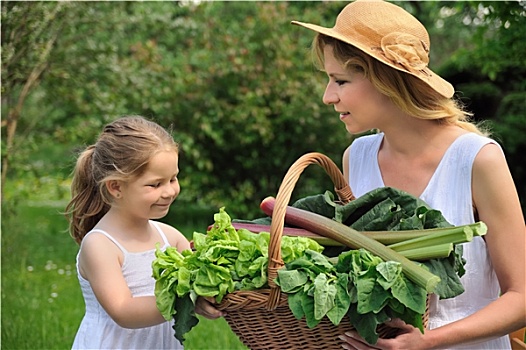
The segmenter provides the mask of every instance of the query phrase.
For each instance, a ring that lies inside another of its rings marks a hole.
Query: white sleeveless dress
[[[440,210],[448,222],[456,226],[475,222],[472,203],[471,181],[472,177],[472,168],[475,157],[484,145],[496,142],[488,138],[472,133],[468,133],[460,136],[450,145],[420,198],[426,202],[431,208]],[[466,317],[487,305],[499,297],[500,290],[497,278],[491,263],[484,239],[476,236],[472,241],[463,245],[463,255],[466,260],[466,273],[461,279],[465,292],[455,298],[439,300],[436,295],[432,295],[430,306],[429,330]],[[378,163],[378,152],[383,139],[383,133],[357,138],[352,144],[349,159],[349,184],[355,196],[358,197],[373,189],[385,186],[382,177]],[[494,339],[476,344],[457,346],[453,349],[511,349],[508,335]]]
[[[95,297],[89,282],[81,276],[78,267],[78,254],[77,256],[77,273],[86,307],[86,311],[75,338],[72,349],[183,349],[183,347],[174,336],[173,321],[149,327],[137,329],[127,329],[119,326],[106,312]],[[121,249],[124,256],[122,270],[125,279],[134,297],[154,295],[155,280],[152,276],[152,263],[155,258],[155,249],[142,252],[129,252],[109,234],[101,230],[92,230],[86,236],[95,232],[103,234]],[[162,249],[166,249],[169,245],[165,235],[155,221],[150,221],[159,233],[164,245]]]

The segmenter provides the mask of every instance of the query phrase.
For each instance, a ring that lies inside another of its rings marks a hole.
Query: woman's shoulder
[[[481,144],[474,161],[473,166],[474,167],[473,171],[477,173],[484,172],[493,172],[497,169],[507,169],[508,167],[504,152],[500,145],[494,141],[489,141]]]
[[[345,151],[345,155],[349,155],[351,149],[355,150],[359,148],[368,148],[372,146],[381,142],[384,134],[380,132],[376,133],[359,135],[354,136],[351,143],[346,147]]]
[[[498,164],[505,160],[504,152],[500,144],[495,140],[490,137],[470,132],[462,135],[456,139],[454,143],[457,149],[462,149],[464,153],[470,154],[473,159],[473,163],[476,168],[490,168]]]
[[[484,135],[472,132],[465,132],[467,133],[463,133],[458,137],[457,137],[456,141],[462,141],[468,143],[474,143],[483,146],[487,144],[492,144],[496,145],[500,147],[499,143],[494,139],[489,136]]]

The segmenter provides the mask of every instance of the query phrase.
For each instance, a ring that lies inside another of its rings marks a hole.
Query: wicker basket
[[[330,177],[335,187],[335,191],[341,203],[345,204],[355,198],[341,172],[331,159],[320,153],[308,153],[298,159],[288,170],[277,193],[270,230],[268,277],[269,288],[250,291],[237,291],[227,294],[217,308],[227,312],[225,318],[234,333],[239,337],[243,344],[253,350],[264,349],[332,349],[341,348],[342,341],[337,336],[353,329],[352,325],[344,320],[337,327],[325,316],[315,328],[308,328],[305,319],[297,320],[289,308],[286,294],[281,292],[278,286],[273,282],[277,277],[277,271],[284,266],[281,256],[281,239],[283,232],[285,213],[295,185],[304,169],[311,164],[316,164],[322,167]],[[395,335],[396,330],[382,325],[377,330],[381,337],[390,337]],[[423,318],[424,327],[427,327],[428,310]]]

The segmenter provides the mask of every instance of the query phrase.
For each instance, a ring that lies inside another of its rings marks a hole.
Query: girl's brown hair
[[[129,181],[142,175],[152,157],[161,151],[171,151],[178,152],[178,146],[169,133],[159,125],[140,116],[124,116],[105,126],[94,145],[88,146],[78,157],[74,171],[71,189],[72,198],[66,208],[66,215],[70,223],[69,228],[71,235],[79,245],[83,238],[108,211],[111,205],[112,198],[106,187],[107,181],[112,180]]]
[[[413,117],[421,119],[435,120],[440,123],[456,125],[466,130],[488,136],[488,132],[470,121],[471,113],[465,111],[460,101],[442,96],[419,79],[411,75],[392,68],[375,59],[353,46],[331,37],[321,34],[317,34],[314,39],[312,47],[313,56],[317,67],[323,70],[324,48],[328,46],[333,47],[335,58],[339,61],[348,69],[362,72],[381,93],[387,96],[402,110]]]

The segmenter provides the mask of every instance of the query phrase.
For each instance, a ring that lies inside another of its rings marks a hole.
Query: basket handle
[[[284,177],[277,194],[271,222],[270,232],[268,274],[268,282],[270,289],[270,293],[267,305],[267,310],[273,310],[279,305],[280,290],[273,280],[277,278],[277,271],[284,266],[281,256],[281,239],[283,232],[286,209],[290,200],[293,190],[301,174],[306,167],[312,164],[316,164],[322,167],[332,180],[336,194],[341,202],[345,204],[354,199],[352,192],[341,172],[334,162],[324,154],[313,152],[304,155],[294,162]]]

